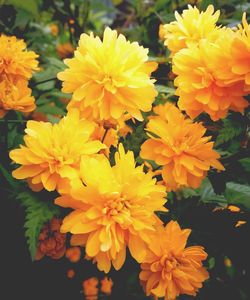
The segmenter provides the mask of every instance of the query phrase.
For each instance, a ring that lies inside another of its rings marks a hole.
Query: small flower
[[[50,24],[49,26],[51,33],[54,37],[58,36],[59,30],[58,25],[56,24]]]
[[[36,60],[38,56],[35,52],[31,51],[27,51],[25,42],[23,40],[19,40],[14,36],[6,36],[2,34],[0,37],[0,81],[7,79],[16,81],[19,79],[29,79],[32,75],[32,71],[38,70],[38,61]]]
[[[49,223],[44,226],[39,236],[38,240],[38,244],[37,251],[35,259],[39,260],[45,256],[48,256],[54,259],[60,259],[64,254],[66,249],[65,244],[66,238],[66,234],[64,234],[60,233],[61,219],[55,218],[53,218]]]
[[[58,78],[63,81],[63,92],[69,93],[73,93],[73,100],[81,102],[86,109],[91,108],[95,117],[101,120],[120,119],[126,111],[133,117],[139,120],[143,120],[140,110],[146,112],[151,110],[152,103],[157,94],[150,76],[151,72],[156,69],[157,64],[153,62],[148,62],[148,50],[139,45],[135,42],[131,43],[121,34],[118,35],[117,31],[106,28],[104,32],[103,41],[93,35],[82,34],[79,42],[79,46],[75,52],[74,58],[65,60],[65,63],[69,68],[58,74]]]
[[[68,42],[66,43],[60,44],[59,43],[56,47],[57,52],[60,58],[63,59],[72,57],[74,52],[74,48],[72,44]]]
[[[0,118],[4,116],[9,110],[13,110],[17,111],[24,112],[24,113],[34,111],[36,107],[35,102],[35,100],[33,96],[31,96],[31,89],[29,89],[27,85],[27,81],[22,79],[18,79],[20,80],[14,81],[4,80],[0,82]]]
[[[112,291],[113,282],[112,279],[105,276],[100,282],[101,282],[101,289],[100,287],[101,292],[103,292],[105,294],[110,295]]]
[[[97,300],[98,298],[98,282],[99,282],[97,278],[95,277],[93,277],[86,280],[84,280],[82,284],[83,288],[83,292],[86,300]]]
[[[192,230],[186,229],[182,230],[179,226],[177,222],[171,221],[164,227],[158,227],[156,231],[153,233],[151,241],[148,246],[148,252],[146,257],[141,265],[142,272],[141,270],[139,277],[144,288],[147,296],[151,295],[158,297],[165,297],[164,300],[172,300],[181,294],[185,294],[195,296],[197,292],[202,286],[202,282],[206,280],[209,276],[206,270],[202,265],[202,261],[208,257],[202,246],[196,246],[186,247],[187,239]]]
[[[75,271],[73,269],[69,269],[67,272],[67,276],[70,280],[71,279],[75,276]]]
[[[90,138],[95,128],[95,123],[80,119],[78,111],[71,111],[67,116],[60,120],[59,124],[52,124],[48,122],[27,121],[27,127],[25,130],[26,134],[24,137],[25,146],[23,146],[10,152],[10,158],[15,162],[21,165],[18,169],[14,170],[12,174],[14,178],[21,179],[31,178],[31,184],[36,185],[41,184],[46,190],[51,191],[61,188],[64,188],[67,180],[72,180],[78,176],[81,158],[84,155],[90,155],[98,153],[102,149],[107,148],[99,141]]]
[[[109,161],[105,156],[98,156],[90,158],[83,158],[81,165],[81,177],[82,183],[72,182],[72,190],[70,195],[64,195],[56,199],[55,203],[63,207],[70,207],[74,209],[64,220],[61,229],[62,232],[71,232],[73,235],[71,242],[72,245],[86,246],[86,253],[89,258],[93,258],[97,263],[97,267],[107,273],[110,269],[112,264],[116,270],[120,269],[124,263],[126,256],[126,247],[128,246],[131,254],[137,261],[141,261],[145,254],[145,244],[148,239],[148,234],[154,230],[154,225],[160,222],[154,211],[167,211],[163,206],[166,201],[164,198],[165,194],[165,187],[156,184],[156,180],[152,179],[152,175],[143,173],[143,166],[136,167],[133,152],[129,151],[126,154],[121,144],[115,156],[115,164],[112,168]]]
[[[70,262],[75,263],[79,261],[81,257],[81,251],[79,247],[71,247],[67,249],[65,255],[69,260]]]
[[[205,12],[200,12],[197,7],[193,7],[190,5],[188,5],[188,9],[185,9],[181,15],[176,11],[175,13],[176,21],[161,26],[159,30],[160,39],[165,40],[165,44],[169,49],[173,55],[183,48],[187,48],[191,45],[198,43],[202,39],[208,39],[213,41],[217,38],[218,34],[219,27],[216,26],[220,13],[219,11],[214,12],[214,7],[210,4]]]
[[[206,128],[200,123],[192,123],[191,119],[187,119],[171,102],[164,105],[160,105],[154,109],[156,116],[151,117],[147,125],[146,129],[150,138],[142,144],[140,156],[144,159],[154,160],[158,165],[163,166],[162,171],[162,176],[168,190],[176,190],[182,187],[190,187],[195,188],[199,187],[211,166],[220,170],[225,170],[218,160],[220,156],[213,148],[213,142],[209,141],[212,137],[205,137]]]

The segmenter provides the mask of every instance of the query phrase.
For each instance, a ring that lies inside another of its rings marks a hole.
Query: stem
[[[56,78],[49,78],[51,79],[47,79],[39,82],[34,83],[33,87],[37,86],[37,85],[45,83],[51,81],[58,79]]]
[[[106,128],[103,136],[101,142],[103,143],[108,132],[109,128]]]
[[[0,123],[5,123],[7,120],[7,123],[25,123],[28,121],[26,120],[8,120],[4,119],[6,120],[0,119]]]
[[[244,158],[248,158],[250,154],[250,150],[248,149],[246,149],[234,154],[223,158],[222,156],[221,161],[224,164],[230,163],[238,160]]]

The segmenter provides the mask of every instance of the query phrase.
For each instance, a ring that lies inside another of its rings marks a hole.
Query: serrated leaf
[[[216,139],[215,146],[218,146],[227,142],[228,142],[236,137],[237,137],[242,133],[243,129],[244,128],[240,127],[238,123],[234,121],[229,119],[225,119],[224,121],[223,119],[223,126],[221,130],[220,129],[219,134]]]
[[[37,194],[29,191],[25,191],[20,193],[15,197],[21,202],[21,205],[25,207],[25,222],[24,226],[25,230],[25,235],[27,239],[28,247],[31,255],[31,259],[34,260],[36,254],[38,238],[40,232],[44,224],[50,220],[55,216],[59,215],[59,208],[52,203],[48,203],[38,198]]]
[[[226,185],[225,196],[228,202],[228,203],[233,204],[240,206],[242,206],[247,209],[250,210],[250,186],[232,182],[228,182]]]

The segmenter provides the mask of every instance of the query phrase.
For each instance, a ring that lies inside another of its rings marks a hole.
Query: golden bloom
[[[55,218],[53,218],[49,223],[44,226],[40,234],[39,234],[37,251],[35,259],[39,260],[45,256],[45,255],[50,257],[54,259],[59,259],[64,255],[66,247],[65,245],[66,239],[66,234],[64,234],[60,233],[61,219]]]
[[[100,287],[101,292],[103,292],[105,294],[110,295],[112,291],[113,282],[112,279],[105,276],[101,281],[101,289]]]
[[[250,92],[250,62],[249,64],[250,58],[250,26],[247,22],[246,18],[246,14],[244,12],[242,20],[242,26],[239,26],[239,29],[235,38],[232,43],[232,59],[230,63],[232,66],[232,72],[238,75],[239,78],[244,80],[245,82],[247,91]]]
[[[154,110],[157,115],[150,118],[146,129],[150,138],[142,144],[140,156],[144,159],[154,160],[158,165],[163,166],[162,173],[163,178],[168,190],[175,190],[182,187],[188,186],[194,188],[199,187],[203,178],[206,176],[208,170],[212,167],[222,170],[225,168],[219,163],[218,159],[220,156],[213,148],[213,142],[209,141],[212,138],[204,136],[206,129],[201,123],[192,123],[191,119],[187,119],[171,102],[164,105],[157,106]]]
[[[81,257],[81,252],[80,247],[71,247],[67,249],[65,255],[69,260],[70,262],[75,263],[79,261]]]
[[[209,276],[206,270],[202,265],[202,261],[206,259],[207,255],[202,246],[196,246],[186,247],[187,239],[191,232],[190,229],[181,230],[177,222],[171,221],[164,227],[159,227],[153,236],[151,242],[148,246],[148,252],[146,257],[141,265],[142,270],[139,277],[148,297],[151,294],[157,297],[165,297],[164,300],[173,300],[181,294],[196,295],[197,290],[202,287],[202,282],[206,280]]]
[[[83,289],[83,293],[85,297],[86,300],[97,300],[98,298],[98,279],[96,277],[92,277],[88,279],[83,281],[82,285]]]
[[[31,77],[33,70],[38,70],[38,61],[35,59],[39,56],[35,52],[31,51],[27,51],[25,42],[23,40],[19,40],[14,36],[8,37],[10,36],[0,35],[0,81],[5,80],[6,76],[8,80],[27,79]]]
[[[63,188],[66,179],[73,179],[78,176],[78,171],[80,164],[81,156],[94,154],[106,147],[99,141],[89,139],[95,128],[95,124],[89,121],[79,119],[79,115],[78,111],[71,111],[67,116],[60,120],[59,124],[52,124],[48,122],[27,121],[27,127],[25,130],[26,134],[24,137],[25,146],[20,145],[20,149],[11,150],[10,154],[10,158],[15,162],[21,165],[18,169],[14,170],[12,174],[14,178],[21,179],[31,178],[31,183],[36,185],[41,183],[49,192],[58,188]]]
[[[57,24],[50,24],[49,27],[52,35],[56,37],[57,36],[59,32],[59,28]]]
[[[92,35],[82,34],[79,42],[79,46],[75,52],[74,58],[65,60],[66,64],[69,68],[58,74],[58,78],[63,81],[63,91],[67,93],[73,93],[73,100],[82,102],[85,108],[93,108],[93,114],[101,120],[118,119],[127,111],[131,116],[139,120],[143,120],[142,116],[140,111],[150,111],[153,102],[157,93],[154,87],[153,80],[150,79],[150,73],[156,69],[157,64],[153,62],[147,62],[148,58],[148,50],[139,45],[135,42],[131,43],[121,34],[117,35],[117,31],[106,28],[104,32],[103,41]]]
[[[29,89],[27,85],[27,81],[22,79],[13,82],[8,80],[2,80],[0,83],[0,118],[4,116],[7,112],[7,111],[12,110],[23,112],[29,112],[33,111],[36,107],[35,102],[35,100],[33,96],[31,96],[31,89]]]
[[[161,39],[165,40],[165,44],[172,53],[172,55],[176,53],[180,50],[189,46],[198,43],[202,39],[208,39],[212,41],[216,39],[218,35],[218,28],[216,25],[220,14],[219,10],[214,13],[214,7],[210,4],[205,12],[200,12],[197,7],[193,7],[190,5],[188,5],[188,9],[185,9],[181,15],[176,11],[175,13],[176,21],[164,25],[159,28],[159,34]]]
[[[244,81],[239,81],[239,75],[233,74],[229,63],[231,59],[231,45],[236,34],[229,29],[220,29],[223,31],[220,39],[213,43],[206,40],[200,41],[199,45],[193,45],[188,48],[180,50],[173,58],[173,71],[177,76],[174,82],[177,87],[176,93],[179,97],[178,105],[181,110],[185,110],[190,117],[194,118],[203,112],[208,113],[213,121],[226,117],[229,110],[239,112],[243,112],[249,103],[242,97],[248,93],[244,89]]]
[[[72,57],[74,52],[74,48],[71,43],[67,42],[68,43],[58,44],[56,47],[57,52],[60,58],[62,59]]]
[[[72,182],[73,187],[70,196],[64,195],[56,199],[56,204],[66,207],[70,207],[75,210],[64,219],[61,229],[62,232],[71,232],[73,235],[71,245],[85,245],[87,256],[97,261],[97,267],[107,273],[111,269],[111,262],[116,270],[120,269],[125,261],[126,253],[126,246],[128,246],[131,254],[139,263],[145,255],[145,242],[149,239],[148,234],[154,230],[154,224],[161,222],[154,213],[156,211],[167,211],[163,206],[166,201],[164,198],[165,194],[165,187],[156,184],[156,180],[152,178],[151,174],[145,174],[143,171],[143,166],[136,167],[134,156],[132,151],[125,153],[123,146],[120,143],[119,150],[115,155],[115,164],[112,168],[108,159],[103,155],[83,159],[81,163],[81,178],[83,183]]]

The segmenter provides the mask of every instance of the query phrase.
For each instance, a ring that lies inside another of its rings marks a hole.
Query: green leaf
[[[6,170],[2,164],[0,164],[0,172],[11,187],[15,190],[17,190],[20,185],[18,181],[12,177],[12,175]]]
[[[50,220],[55,216],[59,215],[59,208],[52,203],[48,203],[38,198],[38,194],[29,191],[25,191],[18,194],[16,198],[21,202],[21,205],[25,207],[25,222],[24,226],[25,230],[25,236],[26,236],[29,249],[31,255],[31,259],[34,260],[36,254],[38,239],[39,234],[44,224]]]
[[[250,210],[250,186],[232,182],[228,182],[226,185],[225,196],[228,202],[228,203],[238,205],[236,206],[241,206],[248,210]]]
[[[156,90],[160,93],[163,93],[173,95],[175,94],[175,89],[171,87],[167,86],[159,85],[155,85]]]
[[[25,1],[17,0],[7,0],[6,3],[14,6],[15,8],[24,10],[29,13],[35,16],[38,16],[38,1],[34,0],[23,0]]]
[[[47,104],[37,107],[36,111],[39,112],[46,113],[44,114],[59,115],[63,115],[61,116],[65,115],[65,111],[62,109],[56,106],[53,106]]]
[[[250,158],[242,158],[244,159],[240,159],[239,161],[243,168],[248,172],[250,172]]]
[[[187,198],[195,197],[196,195],[196,197],[200,195],[199,194],[197,190],[190,188],[183,188],[181,191],[182,196],[186,199]]]
[[[230,141],[236,137],[238,137],[243,131],[243,129],[240,125],[239,127],[239,123],[229,119],[225,119],[224,121],[223,119],[223,126],[221,130],[220,130],[215,143],[215,146],[218,146],[225,143]]]

